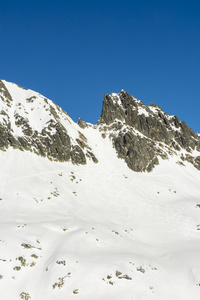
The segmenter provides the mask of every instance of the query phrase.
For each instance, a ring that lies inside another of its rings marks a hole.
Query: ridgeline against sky
[[[122,88],[141,100],[147,105],[153,102],[162,107],[167,113],[178,115],[180,119],[185,121],[195,131],[200,131],[199,125],[200,95],[199,89],[200,67],[200,44],[199,33],[200,21],[199,17],[200,9],[199,1],[138,1],[80,1],[37,1],[20,1],[8,0],[1,2],[0,18],[1,34],[1,69],[0,78],[17,83],[25,87],[38,91],[53,100],[65,110],[76,122],[79,116],[86,121],[96,123],[99,118],[104,94],[115,92],[119,93]]]

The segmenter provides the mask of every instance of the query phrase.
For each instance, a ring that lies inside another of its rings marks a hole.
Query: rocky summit
[[[196,168],[200,170],[200,156],[192,155],[193,151],[200,152],[200,137],[192,129],[188,127],[184,121],[180,121],[176,115],[169,115],[163,111],[160,107],[152,103],[148,106],[145,106],[143,102],[138,100],[123,90],[118,94],[105,95],[104,98],[102,113],[98,124],[101,130],[108,132],[119,157],[124,159],[128,166],[135,171],[151,171],[159,162],[158,158],[167,159],[169,156],[174,154],[180,156],[180,164],[185,160],[190,161]]]

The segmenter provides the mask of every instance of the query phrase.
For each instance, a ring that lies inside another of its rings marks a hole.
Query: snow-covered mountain
[[[64,111],[54,103],[41,95],[35,92],[18,87],[16,84],[0,81],[1,105],[0,120],[1,124],[0,131],[1,136],[0,147],[3,149],[7,148],[11,146],[16,149],[24,150],[28,150],[42,156],[46,156],[50,159],[62,161],[67,161],[71,159],[72,163],[86,164],[86,160],[85,156],[87,156],[95,161],[96,159],[90,150],[85,137],[78,129],[78,127]]]
[[[80,119],[77,124],[60,108],[50,100],[33,91],[24,89],[2,80],[0,84],[0,218],[1,222],[0,237],[0,299],[7,300],[23,299],[40,300],[88,299],[95,300],[128,299],[196,300],[200,299],[200,261],[199,257],[200,245],[200,136],[177,118],[164,113],[161,108],[154,104],[147,106],[123,90],[118,94],[105,95],[101,117],[96,125],[86,123]]]

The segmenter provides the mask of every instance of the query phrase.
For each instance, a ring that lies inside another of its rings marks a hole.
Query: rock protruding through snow
[[[80,129],[67,114],[63,110],[50,100],[35,92],[21,88],[15,84],[0,80],[0,98],[1,102],[0,119],[0,149],[5,150],[10,146],[16,149],[34,152],[40,156],[47,157],[51,160],[63,161],[67,161],[71,160],[73,164],[86,164],[86,156],[93,161],[95,156],[87,143],[87,138],[78,130]]]
[[[181,157],[182,161],[186,160],[192,163],[196,168],[200,170],[200,155],[193,155],[193,151],[200,152],[200,138],[192,129],[188,127],[184,121],[180,121],[176,115],[172,116],[162,111],[160,107],[154,104],[150,104],[149,106],[145,106],[143,102],[135,98],[123,90],[118,94],[105,95],[103,104],[102,113],[98,123],[102,130],[108,132],[119,157],[125,160],[125,161],[130,168],[135,171],[151,171],[155,165],[159,163],[159,157],[165,159],[170,155],[178,153]],[[184,154],[181,153],[183,150]]]

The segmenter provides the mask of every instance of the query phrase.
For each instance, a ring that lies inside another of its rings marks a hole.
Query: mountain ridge
[[[97,161],[95,157],[88,146],[83,145],[86,138],[81,134],[76,134],[77,136],[76,140],[70,137],[66,128],[70,128],[72,132],[77,131],[75,124],[66,112],[65,112],[52,101],[37,93],[30,90],[25,90],[11,83],[1,82],[0,81],[1,100],[7,106],[3,109],[2,109],[0,114],[4,123],[4,127],[1,122],[0,132],[1,136],[0,147],[2,149],[8,148],[8,146],[22,150],[34,151],[37,154],[61,161],[66,161],[70,160],[76,164],[86,164],[86,155],[92,160]],[[13,91],[13,98],[10,96],[9,89]],[[17,101],[13,105],[13,99]],[[17,99],[15,95],[19,95]]]
[[[184,161],[189,161],[200,171],[200,136],[187,126],[184,121],[179,121],[178,117],[169,115],[163,111],[160,107],[152,103],[146,107],[144,103],[123,90],[118,94],[104,95],[104,99],[103,103],[101,116],[96,125],[89,124],[80,119],[77,124],[58,106],[52,101],[36,92],[19,87],[15,84],[0,80],[0,86],[1,102],[3,105],[0,114],[0,149],[5,150],[10,146],[21,150],[32,151],[41,156],[46,156],[50,159],[61,161],[71,161],[76,164],[86,164],[88,158],[97,164],[98,159],[95,155],[95,150],[90,147],[87,142],[87,138],[84,133],[84,127],[91,126],[102,132],[102,137],[108,136],[117,152],[118,157],[124,160],[130,169],[137,172],[146,171],[151,171],[159,162],[159,157],[165,159],[174,154],[179,156],[179,163],[184,164]],[[76,135],[75,139],[70,136],[70,132]]]

